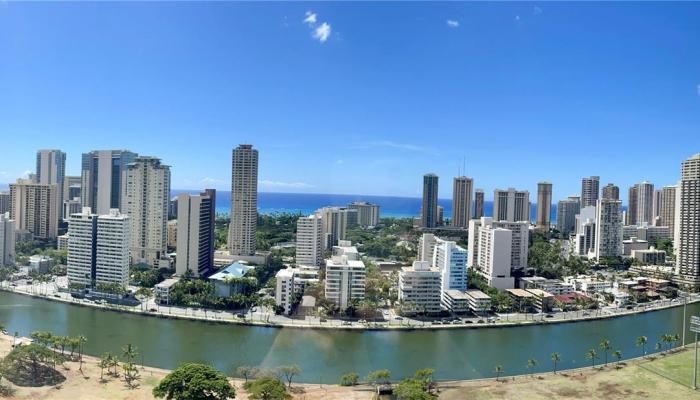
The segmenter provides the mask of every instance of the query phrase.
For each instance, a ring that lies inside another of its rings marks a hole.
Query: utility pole
[[[687,298],[688,297],[684,296],[684,300],[683,319],[682,340],[682,344],[684,348],[685,347],[686,341],[686,316],[687,302]],[[696,349],[697,347],[697,333],[696,335]]]
[[[693,380],[693,390],[697,390],[697,378],[698,358],[698,339],[697,337],[698,335],[696,331],[695,336],[695,355],[694,359]]]

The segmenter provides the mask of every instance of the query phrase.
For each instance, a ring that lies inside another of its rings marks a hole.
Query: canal
[[[372,370],[389,368],[393,379],[403,378],[422,368],[434,368],[437,380],[473,379],[493,376],[495,365],[503,365],[505,375],[528,373],[526,366],[529,358],[537,359],[538,364],[534,371],[551,371],[550,353],[557,352],[562,356],[558,369],[575,368],[590,365],[584,354],[589,348],[596,348],[600,355],[599,364],[604,359],[598,345],[601,339],[608,339],[613,347],[608,357],[612,361],[612,351],[621,350],[624,358],[638,357],[642,350],[635,345],[637,336],[644,335],[648,337],[647,351],[651,353],[661,334],[681,334],[683,307],[603,320],[518,327],[450,330],[389,331],[346,331],[259,327],[165,319],[105,311],[4,292],[0,292],[0,321],[11,335],[16,331],[21,336],[28,336],[32,330],[46,330],[58,335],[81,335],[87,336],[86,353],[96,356],[108,351],[119,353],[122,346],[129,343],[137,346],[146,365],[170,369],[185,361],[206,362],[231,375],[240,364],[269,368],[296,363],[302,370],[299,381],[310,382],[337,383],[341,374],[355,371],[362,377]],[[700,304],[688,305],[688,315],[700,315]]]

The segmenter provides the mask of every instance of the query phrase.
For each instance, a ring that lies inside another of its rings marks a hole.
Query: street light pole
[[[697,331],[695,334],[695,356],[694,360],[693,381],[693,390],[697,390],[697,377],[698,357],[698,344]]]
[[[686,317],[687,301],[687,297],[684,296],[684,300],[683,319],[682,342],[683,347],[685,347],[686,341]],[[696,338],[696,344],[697,342],[697,336]],[[697,343],[696,346],[697,348]]]

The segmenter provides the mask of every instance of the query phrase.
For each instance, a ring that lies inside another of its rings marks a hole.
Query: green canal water
[[[24,337],[34,330],[47,330],[59,335],[85,335],[88,339],[85,352],[96,356],[107,351],[118,352],[125,343],[137,345],[146,365],[171,369],[186,361],[206,362],[230,374],[241,364],[267,368],[297,363],[302,371],[298,381],[309,382],[337,383],[342,374],[355,371],[362,376],[373,369],[390,369],[393,380],[408,376],[418,368],[434,368],[436,379],[449,380],[491,377],[495,366],[502,365],[506,375],[527,373],[526,365],[529,358],[538,360],[536,371],[551,371],[550,353],[555,352],[562,354],[558,369],[582,367],[590,364],[584,353],[591,348],[596,348],[603,362],[603,354],[597,347],[602,338],[610,340],[614,350],[621,350],[625,359],[641,356],[641,349],[634,344],[640,334],[649,337],[647,351],[651,352],[660,335],[666,333],[681,334],[683,307],[603,320],[519,327],[449,330],[393,331],[350,331],[257,327],[155,318],[99,310],[8,293],[0,291],[0,320],[10,334],[17,332]],[[688,305],[688,315],[700,315],[700,304]]]

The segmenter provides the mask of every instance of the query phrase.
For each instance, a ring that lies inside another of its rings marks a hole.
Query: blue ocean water
[[[306,215],[313,213],[316,209],[326,206],[344,206],[354,201],[366,201],[380,206],[380,217],[397,217],[402,218],[419,216],[421,204],[421,198],[387,196],[326,194],[288,193],[282,193],[260,192],[258,196],[258,211],[263,214],[284,213],[300,213]],[[229,214],[230,210],[231,191],[217,191],[217,213]],[[447,219],[451,214],[451,199],[439,199],[438,204],[444,208],[444,215]],[[492,201],[485,201],[485,215],[492,215]],[[555,223],[556,213],[556,204],[552,204],[552,219]],[[197,191],[179,190],[173,190],[173,196],[180,192],[197,193]],[[531,215],[535,215],[536,204],[532,204]]]

